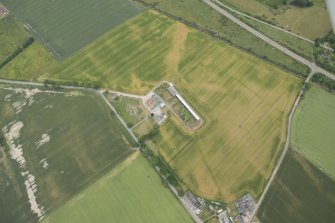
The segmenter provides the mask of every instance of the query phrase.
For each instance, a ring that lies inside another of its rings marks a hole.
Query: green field
[[[63,92],[55,92],[51,89],[41,89],[41,92],[33,92],[37,90],[12,86],[1,86],[0,93],[0,111],[1,115],[0,126],[2,139],[6,139],[8,146],[5,146],[6,153],[0,151],[0,204],[0,214],[2,222],[33,222],[37,220],[37,215],[40,219],[44,214],[68,201],[71,197],[97,180],[130,154],[131,150],[125,138],[129,138],[126,131],[106,105],[104,101],[94,94],[88,93],[67,91]],[[30,175],[35,178],[32,188],[37,187],[34,196],[39,207],[34,213],[30,210],[34,202],[28,200],[28,190],[25,186]]]
[[[59,1],[47,0],[3,0],[2,3],[23,23],[25,27],[31,31],[56,58],[64,58],[69,56],[106,32],[110,30],[143,10],[144,9],[128,0],[107,0],[96,2],[97,1],[81,0],[68,1],[64,0]]]
[[[0,64],[5,59],[11,55],[17,48],[21,47],[25,40],[29,38],[29,34],[18,24],[12,16],[6,16],[6,17],[0,20]]]
[[[312,87],[306,94],[298,108],[296,114],[295,112],[292,128],[292,145],[308,160],[320,168],[331,177],[335,180],[335,153],[334,149],[335,141],[335,120],[334,116],[335,112],[335,95],[325,91],[316,87]]]
[[[329,17],[326,8],[324,0],[314,0],[314,7],[301,8],[290,5],[279,7],[278,9],[274,9],[260,1],[271,1],[276,3],[282,0],[219,0],[235,8],[240,11],[248,14],[276,24],[277,25],[288,30],[301,35],[312,40],[325,36],[332,29]]]
[[[277,176],[273,182],[257,214],[258,218],[264,223],[281,223],[285,222],[304,223],[327,223],[334,222],[335,218],[335,182],[333,181],[321,171],[306,160],[299,154],[290,150],[279,171]]]
[[[162,126],[160,138],[157,146],[161,153],[165,153],[168,161],[178,153],[171,164],[185,185],[201,196],[211,199],[231,201],[248,191],[256,197],[261,193],[264,184],[268,178],[285,139],[287,116],[300,86],[299,80],[261,60],[247,54],[228,45],[223,42],[149,10],[104,36],[78,54],[57,65],[50,65],[51,69],[46,69],[44,75],[36,78],[46,79],[88,82],[98,82],[104,87],[125,92],[131,92],[143,95],[147,93],[162,80],[168,80],[175,84],[179,91],[191,105],[204,119],[205,123],[198,131],[191,135],[183,133],[174,141],[165,142],[174,134],[168,129],[180,128],[176,122]],[[14,61],[0,72],[1,76],[6,75],[5,70],[16,66]],[[181,147],[180,141],[194,139],[185,147]],[[22,54],[17,58],[22,63]],[[165,150],[167,144],[170,149]]]
[[[139,156],[134,160],[130,161],[126,160],[127,164],[122,167],[117,168],[86,190],[81,193],[72,200],[54,212],[42,222],[51,223],[60,223],[64,222],[79,223],[104,222],[117,223],[125,223],[140,222],[151,223],[192,222],[191,219],[178,201],[167,188],[163,187],[161,180],[157,174],[143,157]]]

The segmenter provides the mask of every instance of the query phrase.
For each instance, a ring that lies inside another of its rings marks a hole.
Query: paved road
[[[237,14],[242,16],[253,20],[258,22],[269,26],[282,31],[283,32],[287,33],[294,36],[304,40],[313,44],[315,44],[315,42],[314,41],[299,35],[284,29],[266,22],[263,21],[256,18],[243,13],[232,8],[224,4],[223,3],[216,0],[214,0],[216,3],[229,10]],[[324,47],[328,49],[329,49],[329,47],[323,46]]]
[[[306,65],[310,68],[312,73],[314,73],[319,72],[332,79],[333,80],[335,80],[335,75],[317,66],[315,63],[311,62],[300,56],[288,49],[279,44],[274,41],[243,22],[239,20],[239,19],[232,15],[222,8],[215,3],[216,0],[201,0],[205,3],[217,11],[221,14],[237,24],[248,31],[261,39],[276,48],[293,58],[298,61]]]

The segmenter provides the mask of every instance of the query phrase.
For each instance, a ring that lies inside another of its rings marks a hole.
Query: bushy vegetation
[[[50,80],[46,80],[45,79],[44,84],[46,87],[49,86],[55,89],[59,89],[62,86],[67,86],[82,87],[96,89],[100,88],[100,84],[98,83],[84,82],[74,81],[70,81]]]
[[[309,7],[313,6],[313,2],[310,0],[258,0],[258,1],[267,5],[275,9],[277,9],[281,6],[288,5],[286,4],[291,4],[300,7]]]
[[[312,82],[314,82],[321,85],[322,86],[326,88],[330,91],[335,91],[335,81],[320,73],[315,73],[317,74],[314,74],[312,78]]]
[[[294,0],[290,3],[293,5],[300,7],[309,7],[313,6],[313,2],[310,0]]]
[[[10,62],[11,61],[17,56],[21,53],[23,52],[23,50],[30,46],[34,41],[34,38],[31,37],[27,39],[22,45],[22,46],[19,47],[12,53],[6,58],[2,61],[0,63],[0,69]]]
[[[158,125],[154,125],[153,130],[139,139],[140,149],[142,153],[148,160],[151,166],[152,166],[158,170],[164,184],[168,183],[177,189],[178,192],[180,196],[182,196],[184,192],[181,188],[181,185],[179,180],[172,169],[159,154],[155,154],[152,150],[147,147],[146,142],[147,140],[151,140],[155,137],[160,133]]]
[[[319,39],[316,40],[315,49],[315,55],[316,63],[325,69],[326,69],[332,72],[335,72],[335,49],[334,51],[335,45],[335,36],[333,32],[330,32],[328,35],[323,38]],[[321,45],[329,46],[331,48],[326,48]]]

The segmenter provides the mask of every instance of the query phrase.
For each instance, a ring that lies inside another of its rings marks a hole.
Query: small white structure
[[[198,115],[186,101],[178,92],[174,87],[172,83],[169,83],[169,87],[167,89],[170,93],[172,96],[176,96],[180,101],[188,110],[197,121],[201,120],[200,119],[199,115]]]
[[[184,99],[181,95],[178,94],[180,93],[176,94],[176,96],[188,110],[194,117],[198,122],[200,119],[200,118],[197,114],[191,107]]]

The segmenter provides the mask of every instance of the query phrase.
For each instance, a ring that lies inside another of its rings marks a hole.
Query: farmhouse
[[[198,214],[199,214],[204,210],[205,206],[203,199],[199,198],[197,198],[194,194],[189,191],[188,190],[185,194],[185,196],[188,202],[192,205],[193,209],[197,215]]]
[[[165,107],[165,104],[161,98],[153,92],[151,92],[142,99],[145,106],[153,116],[154,119],[156,123],[160,125],[167,117],[164,113],[162,109]]]

